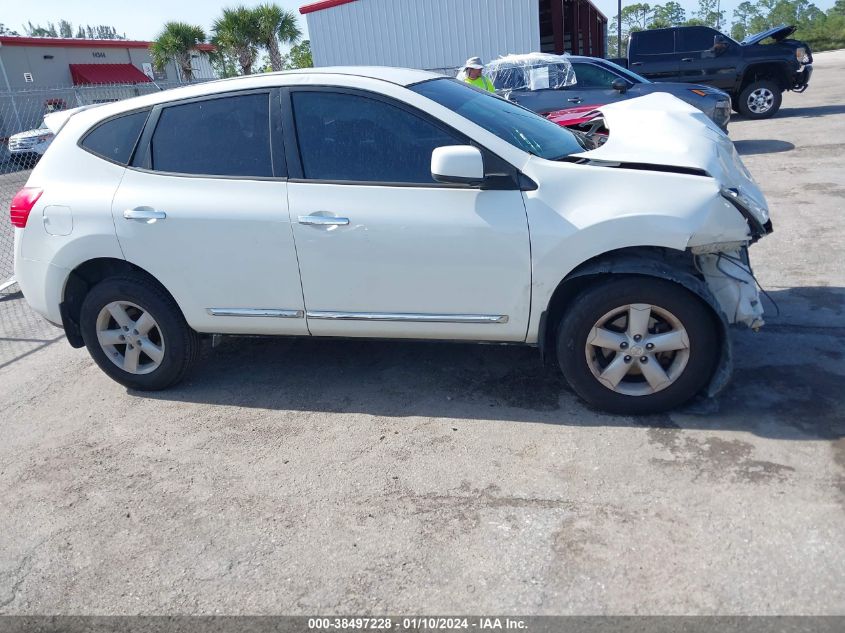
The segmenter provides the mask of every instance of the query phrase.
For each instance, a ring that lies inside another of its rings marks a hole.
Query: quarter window
[[[99,125],[86,135],[82,142],[82,147],[95,154],[112,161],[125,165],[129,162],[133,150],[137,142],[149,112],[145,110],[111,119]]]
[[[293,94],[294,114],[304,178],[321,180],[421,184],[433,184],[430,167],[432,151],[437,147],[462,144],[460,140],[439,127],[403,109],[381,101],[357,95],[317,91],[313,92],[301,91]]]
[[[269,93],[262,93],[218,98],[167,107],[162,110],[151,141],[150,153],[152,169],[156,171],[202,175],[236,177],[273,177],[270,140]]]

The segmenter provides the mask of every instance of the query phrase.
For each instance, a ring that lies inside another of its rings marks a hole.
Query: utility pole
[[[617,57],[622,58],[621,49],[622,31],[621,22],[621,18],[622,0],[618,0],[617,26]]]
[[[720,30],[720,17],[721,19],[720,10],[720,0],[717,0],[716,21],[716,30]]]

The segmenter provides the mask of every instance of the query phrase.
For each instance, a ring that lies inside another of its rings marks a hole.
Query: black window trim
[[[274,87],[252,88],[204,95],[156,104],[152,109],[127,168],[138,172],[161,176],[226,180],[253,181],[288,181],[288,176],[283,134],[282,115],[280,111],[278,95],[280,88]],[[151,166],[151,141],[162,112],[165,108],[230,97],[241,96],[252,94],[268,94],[271,167],[274,176],[236,176],[212,174],[198,174],[153,170]]]
[[[283,119],[284,145],[289,174],[288,181],[292,183],[411,188],[467,189],[484,190],[521,190],[520,172],[510,163],[482,145],[430,114],[409,104],[378,92],[357,88],[317,84],[285,86],[281,90],[281,108]],[[429,123],[466,144],[478,148],[482,153],[485,169],[485,183],[474,185],[454,183],[415,183],[380,181],[368,181],[325,179],[311,179],[304,177],[298,139],[296,131],[293,107],[293,94],[299,92],[325,92],[354,95],[379,101],[398,108]],[[508,174],[487,173],[488,164],[494,161],[507,166]]]
[[[84,151],[90,154],[108,162],[125,168],[131,165],[134,156],[144,134],[144,130],[150,119],[150,114],[153,109],[152,105],[125,111],[110,116],[97,122],[88,129],[77,141],[77,146]],[[114,120],[140,113],[146,112],[147,116],[141,128],[140,133],[134,143],[127,162],[120,162],[99,153],[85,146],[84,143],[90,135],[102,126]]]

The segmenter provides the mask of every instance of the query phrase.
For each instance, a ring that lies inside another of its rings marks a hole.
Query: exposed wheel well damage
[[[677,283],[696,295],[710,310],[719,332],[721,343],[720,357],[716,369],[707,389],[707,395],[711,397],[719,393],[729,382],[732,369],[732,346],[728,328],[728,321],[722,309],[696,268],[693,256],[690,252],[657,247],[637,247],[621,249],[602,254],[583,263],[566,276],[557,287],[541,319],[538,342],[544,362],[549,362],[555,348],[557,326],[569,305],[582,291],[603,279],[622,275],[656,277]]]
[[[168,291],[150,274],[139,267],[124,260],[112,258],[99,258],[86,261],[73,270],[68,277],[65,285],[62,302],[59,306],[63,325],[69,343],[76,348],[80,348],[84,346],[79,323],[82,302],[90,290],[97,284],[107,278],[122,274],[131,273],[140,274],[148,278],[166,292]]]

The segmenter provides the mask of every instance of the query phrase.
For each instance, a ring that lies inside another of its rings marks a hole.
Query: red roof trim
[[[0,45],[7,46],[35,46],[58,47],[89,48],[139,48],[148,49],[152,43],[148,41],[124,40],[112,40],[68,38],[32,37],[10,36],[0,36]],[[210,52],[216,50],[212,44],[199,44],[196,49],[203,52]]]
[[[311,3],[303,6],[299,9],[300,13],[304,15],[310,13],[327,9],[346,4],[356,1],[357,0],[322,0],[320,1]]]

